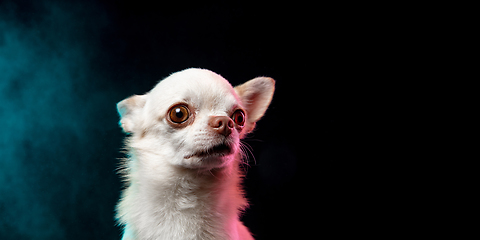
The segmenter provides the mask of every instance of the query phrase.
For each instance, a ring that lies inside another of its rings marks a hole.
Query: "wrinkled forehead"
[[[198,110],[208,110],[218,112],[222,111],[227,112],[235,108],[241,106],[233,88],[227,80],[212,72],[207,71],[205,72],[197,72],[194,74],[174,74],[162,81],[148,94],[149,98],[147,102],[147,107],[155,111],[162,112],[166,112],[171,105],[178,103],[186,103],[192,106]]]

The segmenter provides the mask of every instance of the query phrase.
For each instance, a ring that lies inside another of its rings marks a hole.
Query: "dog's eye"
[[[243,111],[239,109],[235,111],[232,116],[233,121],[237,124],[237,125],[242,126],[245,124],[245,115]]]
[[[185,121],[189,118],[189,111],[187,107],[183,105],[178,105],[171,108],[171,109],[169,113],[170,120],[175,123],[181,123]]]

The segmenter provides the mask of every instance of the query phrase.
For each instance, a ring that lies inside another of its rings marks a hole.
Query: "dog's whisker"
[[[253,159],[254,163],[255,166],[257,163],[255,157],[253,153],[252,147],[247,143],[243,141],[240,141],[240,146],[242,150],[242,155],[244,155],[246,161],[243,162],[248,165],[249,165],[249,157],[250,155]]]

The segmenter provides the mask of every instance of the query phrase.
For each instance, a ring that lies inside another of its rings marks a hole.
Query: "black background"
[[[115,104],[128,96],[147,92],[161,79],[174,72],[191,67],[211,69],[236,85],[258,76],[268,76],[276,79],[276,91],[271,105],[263,119],[258,122],[256,130],[244,140],[253,149],[244,184],[250,206],[241,218],[257,239],[285,239],[291,236],[300,239],[316,236],[328,239],[370,232],[382,218],[371,221],[372,212],[368,207],[382,200],[371,196],[371,177],[367,171],[370,159],[377,157],[368,152],[374,143],[362,135],[368,132],[368,123],[374,123],[380,119],[365,119],[370,107],[369,80],[376,77],[370,68],[382,60],[382,52],[377,49],[374,57],[369,53],[372,43],[381,40],[370,34],[383,28],[371,26],[372,17],[359,11],[359,6],[337,4],[263,3],[157,2],[145,1],[9,1],[0,3],[4,33],[1,42],[4,54],[7,48],[14,49],[12,59],[24,59],[22,49],[37,49],[24,65],[13,61],[0,63],[13,70],[3,78],[2,95],[11,105],[2,109],[2,115],[16,116],[5,131],[2,146],[8,154],[1,166],[2,184],[0,202],[0,239],[120,239],[121,229],[115,226],[114,210],[122,185],[115,172],[124,135],[119,127]],[[18,46],[8,40],[9,33],[17,33]],[[44,98],[48,100],[45,104],[39,103]]]

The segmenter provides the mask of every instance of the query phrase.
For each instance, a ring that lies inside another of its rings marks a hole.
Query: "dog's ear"
[[[119,124],[126,133],[134,133],[135,125],[138,124],[136,120],[139,113],[144,106],[146,101],[146,95],[134,95],[121,101],[117,105],[117,110],[119,114],[121,119]]]
[[[255,126],[255,123],[263,116],[269,105],[272,99],[275,87],[275,82],[272,78],[264,77],[257,77],[242,84],[234,88],[235,92],[239,97],[247,113],[247,123],[244,129],[246,133],[252,131]]]

